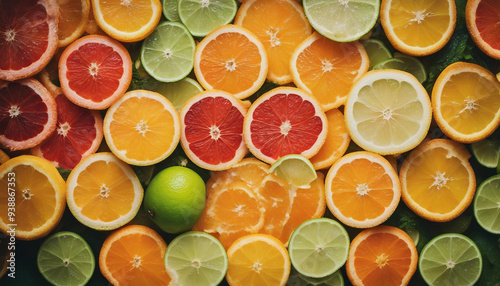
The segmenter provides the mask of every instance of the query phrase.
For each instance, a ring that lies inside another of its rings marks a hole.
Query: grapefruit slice
[[[325,141],[327,133],[327,118],[318,101],[313,97],[300,89],[292,87],[279,87],[269,91],[258,98],[249,109],[244,122],[244,139],[251,153],[256,157],[267,163],[271,164],[284,155],[293,154],[299,154],[309,159],[317,153]]]
[[[12,81],[32,76],[39,72],[50,60],[56,51],[58,44],[58,33],[59,13],[58,6],[55,0],[0,0],[0,79]]]
[[[500,2],[496,0],[471,0],[467,2],[465,15],[466,17],[466,22],[468,30],[475,44],[487,55],[498,60],[500,59],[500,35],[498,32],[500,28],[500,23],[499,19],[500,11]]]
[[[32,78],[28,78],[13,82],[4,82],[0,81],[0,147],[11,149],[11,151],[28,149],[39,144],[55,130],[57,119],[56,103],[49,91],[38,81]]]
[[[31,150],[32,154],[46,159],[56,166],[66,169],[72,169],[85,157],[96,152],[103,138],[103,130],[101,114],[97,111],[83,108],[74,104],[66,98],[62,93],[55,97],[55,101],[57,106],[57,129],[45,140]]]

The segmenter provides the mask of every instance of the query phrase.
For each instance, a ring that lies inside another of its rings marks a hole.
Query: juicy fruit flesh
[[[500,15],[500,6],[498,1],[494,0],[482,0],[477,7],[476,14],[476,25],[479,32],[484,41],[488,44],[494,49],[500,50],[500,33],[497,32],[500,30],[500,21],[498,21],[498,15]]]
[[[127,33],[134,32],[142,29],[146,24],[150,22],[153,15],[153,10],[151,7],[150,1],[134,1],[133,6],[126,4],[133,1],[113,0],[107,0],[105,1],[99,0],[99,6],[103,17],[108,25],[118,28],[119,30]]]

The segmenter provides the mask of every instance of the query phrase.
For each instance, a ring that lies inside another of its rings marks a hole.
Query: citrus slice
[[[299,44],[312,33],[312,29],[304,13],[302,6],[293,0],[280,0],[276,1],[258,0],[246,1],[241,5],[234,21],[234,24],[239,25],[248,29],[257,35],[266,49],[269,60],[269,67],[267,79],[280,85],[292,82],[292,77],[289,64],[292,53]]]
[[[144,39],[153,31],[159,22],[162,15],[162,8],[160,0],[129,0],[125,1],[117,0],[92,0],[93,15],[100,28],[110,36],[121,42],[136,42]]]
[[[181,23],[173,22],[161,22],[155,29],[143,42],[141,49],[141,62],[147,73],[157,80],[163,82],[175,82],[187,76],[193,70],[193,57],[195,49],[195,41],[189,32]]]
[[[488,168],[497,168],[498,164],[500,161],[500,142],[496,140],[490,139],[484,139],[479,141],[475,142],[470,145],[472,152],[477,161],[482,165]]]
[[[165,255],[165,267],[174,282],[178,285],[218,285],[224,279],[228,266],[228,260],[226,251],[222,245],[215,237],[203,232],[189,231],[178,236],[171,241],[167,248]]]
[[[180,22],[180,18],[178,12],[178,0],[163,0],[162,4],[163,10],[163,14],[167,20],[171,21]]]
[[[410,152],[403,162],[399,173],[402,191],[402,198],[407,206],[418,215],[428,220],[442,222],[451,220],[459,216],[469,206],[473,199],[476,187],[476,181],[473,169],[468,161],[470,155],[465,146],[460,143],[447,139],[435,139],[425,142]]]
[[[83,224],[91,228],[98,230],[112,230],[120,227],[132,220],[139,210],[143,196],[143,189],[137,177],[129,165],[120,160],[111,153],[107,152],[99,152],[91,155],[82,160],[71,172],[67,180],[67,184],[66,197],[68,206],[72,214]]]
[[[79,235],[75,233],[67,231],[60,231],[46,238],[38,250],[37,261],[38,268],[43,277],[48,281],[54,285],[86,285],[92,276],[95,268],[95,261],[93,251],[85,240]]]
[[[161,94],[167,98],[174,106],[179,113],[182,107],[190,98],[199,93],[203,91],[203,89],[197,81],[187,77],[178,81],[169,83],[160,83],[153,88],[152,90]]]
[[[236,14],[238,8],[237,5],[236,0],[214,0],[210,1],[204,0],[178,0],[178,7],[177,12],[182,23],[185,24],[192,35],[198,37],[204,37],[217,28],[232,22]]]
[[[500,187],[500,174],[490,177],[481,183],[477,189],[473,204],[475,218],[481,227],[489,232],[496,234],[500,234],[500,196],[497,191]]]
[[[478,280],[481,274],[482,266],[482,259],[480,251],[474,242],[469,238],[461,234],[450,233],[440,235],[434,238],[425,245],[421,252],[418,265],[421,276],[429,285],[474,285]]]
[[[418,260],[418,255],[415,245],[410,237],[402,230],[395,227],[382,225],[377,227],[364,230],[357,235],[351,242],[348,259],[346,265],[346,270],[348,277],[352,284],[357,285],[408,285],[417,268]]]
[[[432,54],[444,47],[451,37],[455,28],[457,16],[455,1],[451,0],[440,1],[439,4],[432,0],[419,0],[415,1],[395,0],[382,0],[380,11],[380,19],[384,31],[394,48],[406,54],[416,56],[423,56]]]
[[[329,209],[335,217],[343,223],[349,226],[359,228],[368,228],[376,226],[384,222],[392,215],[400,201],[401,191],[398,175],[389,162],[383,157],[374,153],[363,151],[348,153],[335,162],[329,170],[325,180],[326,201]]]
[[[180,116],[182,124],[181,140],[181,145],[186,154],[194,163],[203,168],[210,170],[222,170],[230,167],[241,160],[247,153],[247,148],[243,139],[243,123],[247,108],[242,102],[230,94],[225,92],[212,90],[203,92],[196,95],[187,101],[180,111]]]
[[[59,7],[60,18],[59,22],[58,31],[58,46],[63,47],[68,45],[77,39],[85,33],[85,29],[88,22],[91,8],[90,4],[90,0],[57,0]]]
[[[102,117],[98,111],[86,109],[76,105],[69,101],[62,93],[55,96],[55,100],[57,108],[57,127],[55,132],[53,132],[40,144],[31,149],[31,154],[44,158],[53,163],[56,167],[60,167],[64,169],[72,169],[84,158],[91,154],[95,153],[99,147],[103,138]]]
[[[167,286],[171,280],[164,266],[164,258],[167,245],[163,238],[156,232],[150,228],[140,225],[128,225],[112,232],[106,239],[101,248],[99,256],[99,267],[101,272],[108,281],[114,285],[120,285],[124,284],[133,285],[158,285]]]
[[[58,5],[55,0],[44,0],[40,1],[24,0],[17,1],[1,0],[0,3],[0,34],[3,34],[0,38],[0,80],[12,81],[33,76],[43,69],[49,62],[52,57],[55,53],[58,45],[58,30],[59,16]]]
[[[248,30],[242,27],[234,25],[225,25],[213,31],[202,40],[196,47],[194,61],[194,70],[197,80],[206,90],[215,89],[226,91],[241,99],[248,97],[257,91],[265,82],[268,69],[268,59],[265,48],[257,36]]]
[[[28,78],[14,82],[0,81],[0,147],[11,149],[11,151],[28,149],[40,143],[44,140],[55,130],[57,121],[57,111],[55,101],[50,93],[40,82],[32,78]]]
[[[454,140],[465,143],[470,143],[478,141],[487,137],[493,133],[500,124],[500,102],[497,100],[500,95],[500,84],[493,73],[486,69],[476,64],[461,62],[456,62],[445,68],[438,77],[434,85],[432,92],[432,104],[435,120],[438,125],[445,135]]]
[[[269,91],[262,95],[251,105],[245,118],[243,130],[245,141],[251,153],[263,161],[272,164],[281,157],[290,154],[299,154],[306,158],[310,158],[317,153],[325,141],[327,132],[327,119],[317,100],[307,93],[297,88],[289,87],[279,87]]]
[[[472,0],[467,2],[465,14],[468,31],[475,43],[484,53],[493,58],[500,59],[500,39],[499,34],[493,31],[498,31],[499,27],[498,16],[500,13],[500,2],[493,0]]]
[[[94,35],[89,35],[78,39],[68,46],[62,54],[59,63],[59,77],[62,89],[65,95],[75,104],[89,109],[106,109],[123,95],[127,89],[131,81],[132,73],[132,62],[129,53],[122,44],[106,36]]]
[[[173,153],[180,140],[181,126],[178,114],[173,105],[163,96],[155,92],[143,90],[134,90],[128,92],[108,109],[104,119],[103,125],[104,135],[109,148],[117,157],[129,164],[143,166],[155,164],[163,160]]]
[[[409,73],[415,76],[421,83],[425,82],[427,78],[427,74],[424,67],[422,63],[418,58],[400,53],[395,53],[393,58],[388,59],[375,65],[373,68],[374,70],[383,69],[394,69],[404,71]]]
[[[288,245],[288,249],[291,262],[294,268],[300,273],[308,277],[321,278],[332,274],[343,266],[347,260],[349,249],[350,240],[346,230],[340,223],[328,218],[317,218],[308,220],[301,224],[291,235]]]
[[[381,40],[373,38],[368,38],[370,39],[365,39],[360,41],[364,47],[369,59],[369,70],[373,69],[373,67],[380,63],[385,61],[393,57],[392,53],[390,51],[387,47]]]
[[[10,158],[8,154],[6,153],[1,149],[0,150],[0,165],[8,161],[9,159],[10,161]]]
[[[58,224],[63,215],[65,207],[65,182],[55,167],[46,160],[32,155],[23,155],[13,158],[0,165],[0,185],[4,191],[0,193],[0,230],[6,234],[15,227],[15,235],[16,239],[25,240],[34,240],[45,236],[51,232]],[[13,198],[15,198],[15,206],[13,210],[12,203],[11,203]]]
[[[356,0],[352,1],[334,0],[327,1],[319,0],[304,0],[303,3],[305,13],[313,28],[321,34],[326,37],[337,42],[351,42],[360,39],[370,31],[375,25],[379,16],[380,2],[376,0],[360,1]]]
[[[330,40],[317,33],[315,33],[298,45],[291,58],[290,65],[294,83],[300,88],[310,93],[318,100],[325,111],[330,109],[339,107],[345,103],[348,94],[354,82],[367,72],[369,67],[369,58],[362,44],[358,42],[341,43]]]
[[[311,182],[313,182],[317,177],[316,171],[311,163],[308,159],[301,155],[294,154],[290,154],[284,156],[275,161],[269,170],[270,173],[274,173],[286,182],[291,185],[300,188],[308,188]]]
[[[350,92],[345,105],[344,115],[351,138],[357,145],[366,150],[384,155],[404,153],[416,147],[427,135],[432,119],[431,103],[427,92],[420,82],[412,75],[402,71],[390,70],[369,71],[356,82]]]
[[[291,269],[291,265],[287,250],[283,244],[277,239],[269,235],[261,234],[253,234],[242,237],[233,243],[227,252],[229,262],[226,279],[230,286],[241,285],[246,285],[250,286],[257,285],[285,285],[289,276]]]

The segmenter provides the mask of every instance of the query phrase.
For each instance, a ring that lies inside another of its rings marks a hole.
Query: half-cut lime
[[[270,173],[274,173],[286,182],[298,188],[308,188],[311,182],[312,182],[317,178],[317,174],[312,163],[308,159],[301,155],[295,154],[290,154],[284,156],[280,158],[273,164],[269,170]]]
[[[479,225],[487,231],[496,234],[500,234],[500,173],[487,179],[480,184],[476,192],[473,204],[474,215]]]
[[[471,144],[471,149],[474,156],[479,163],[485,167],[490,168],[496,168],[500,159],[500,142],[495,140],[489,139],[484,139],[479,141],[478,141]]]
[[[363,45],[368,55],[369,59],[369,70],[373,69],[374,66],[380,63],[392,58],[392,54],[389,50],[381,40],[375,39],[369,38],[371,39],[362,40],[360,41]]]
[[[178,81],[169,83],[160,83],[151,89],[161,94],[167,98],[173,104],[178,112],[185,102],[193,96],[203,91],[203,89],[200,84],[196,81],[188,77],[187,77]]]
[[[163,0],[163,13],[166,19],[170,21],[180,21],[180,19],[178,13],[178,0]]]
[[[184,23],[193,36],[199,37],[203,37],[207,35],[215,29],[223,25],[229,24],[234,18],[238,9],[236,0],[178,0],[178,12],[180,20]]]
[[[393,58],[387,60],[374,65],[373,70],[384,69],[392,69],[401,70],[409,73],[413,75],[422,83],[426,81],[427,76],[424,65],[422,63],[418,58],[400,53],[395,53]]]

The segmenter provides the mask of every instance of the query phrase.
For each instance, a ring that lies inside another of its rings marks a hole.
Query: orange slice
[[[500,23],[498,20],[500,13],[500,2],[493,0],[471,0],[467,2],[465,16],[466,14],[466,22],[468,30],[475,43],[484,53],[493,58],[500,60],[500,36],[498,32],[500,28]]]
[[[84,34],[89,18],[91,8],[90,4],[90,0],[57,0],[59,7],[60,16],[59,25],[58,43],[59,47],[63,47],[68,45],[72,42],[77,39]]]

